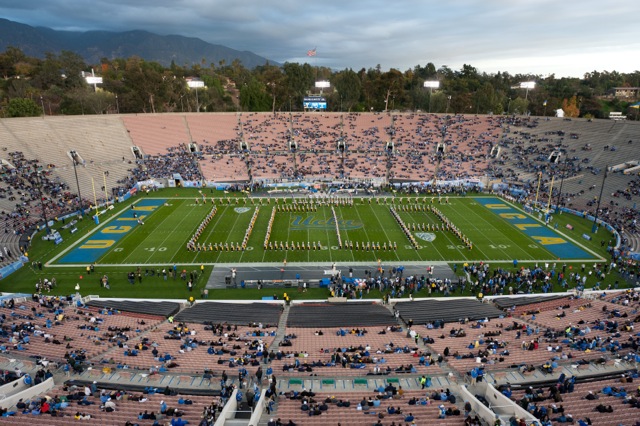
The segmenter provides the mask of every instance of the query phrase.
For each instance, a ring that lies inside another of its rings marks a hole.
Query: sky
[[[526,74],[580,77],[591,71],[633,72],[640,69],[640,1],[636,0],[508,0],[325,0],[319,1],[283,0],[0,0],[0,17],[35,26],[43,26],[61,30],[107,30],[111,31],[144,30],[160,34],[175,34],[192,37],[240,50],[246,50],[278,62],[306,62],[335,69],[351,68],[355,70],[379,66],[384,70],[395,68],[403,71],[431,62],[438,68],[445,65],[454,70],[460,70],[463,64],[473,65],[481,72],[493,73],[504,71],[514,74]],[[315,48],[318,56],[307,58],[307,51]]]

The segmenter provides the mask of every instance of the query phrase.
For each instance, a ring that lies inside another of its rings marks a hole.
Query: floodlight
[[[205,85],[204,81],[200,80],[188,80],[187,83],[188,87],[191,88],[201,88],[205,87]]]
[[[102,77],[88,76],[86,78],[85,76],[86,83],[92,85],[101,84],[103,83],[103,79]]]
[[[424,87],[430,89],[429,104],[429,113],[431,113],[431,101],[432,101],[431,97],[434,87],[435,89],[439,88],[440,82],[436,80],[437,81],[425,81],[423,84]]]
[[[534,89],[536,84],[536,82],[532,81],[528,82],[521,82],[520,84],[520,88],[523,89]]]
[[[316,81],[315,83],[315,87],[318,88],[329,88],[330,86],[330,82],[328,81]]]

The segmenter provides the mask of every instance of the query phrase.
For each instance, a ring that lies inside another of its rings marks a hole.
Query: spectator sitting
[[[116,405],[114,401],[110,398],[104,403],[104,411],[108,412],[112,412],[116,410]]]
[[[573,416],[572,418],[571,414],[561,414],[559,417],[551,419],[553,421],[561,423],[573,423],[574,421]]]
[[[598,399],[598,396],[593,393],[592,391],[588,391],[588,393],[585,397],[586,400],[594,400]]]
[[[594,409],[597,411],[601,413],[613,413],[613,409],[611,405],[605,406],[603,405],[605,404],[600,404]]]
[[[439,419],[445,419],[446,417],[446,410],[444,405],[440,405],[439,408]]]

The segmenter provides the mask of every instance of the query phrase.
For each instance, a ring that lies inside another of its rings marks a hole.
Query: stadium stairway
[[[278,325],[276,337],[269,349],[272,351],[276,352],[279,350],[279,346],[282,341],[284,336],[285,336],[286,326],[290,310],[290,305],[285,303],[284,309],[280,317]]]

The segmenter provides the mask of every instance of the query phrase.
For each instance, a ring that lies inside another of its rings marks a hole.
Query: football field
[[[101,223],[87,235],[53,258],[49,264],[59,266],[96,264],[107,265],[229,264],[252,263],[312,262],[444,261],[448,262],[594,260],[601,258],[592,248],[565,229],[545,225],[538,217],[527,214],[517,206],[495,197],[408,197],[362,198],[336,197],[320,199],[304,198],[217,198],[159,197],[147,196],[134,200],[132,206],[110,216],[101,216]]]

